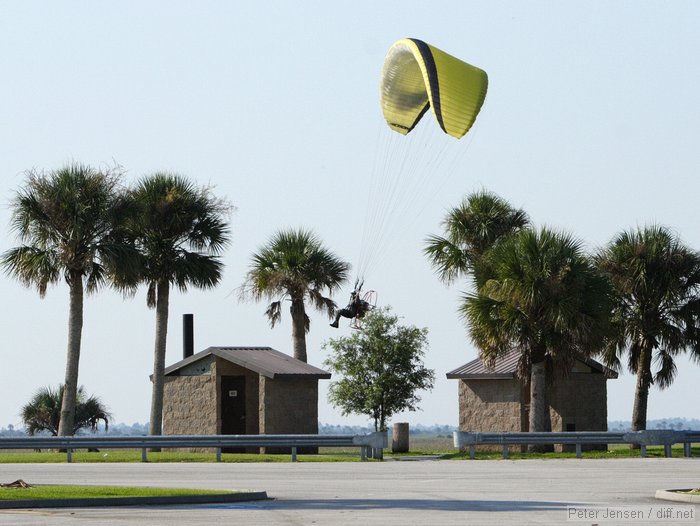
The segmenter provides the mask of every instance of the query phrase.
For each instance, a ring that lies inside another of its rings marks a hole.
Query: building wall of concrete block
[[[475,379],[459,381],[459,427],[461,431],[486,432],[515,432],[528,430],[528,394],[523,389],[522,383],[515,379]],[[558,378],[550,385],[548,393],[552,431],[558,432],[571,431],[607,431],[607,378],[602,374],[596,373],[590,372],[571,372],[567,378]],[[572,451],[576,446],[566,446],[556,445],[555,451]],[[602,446],[584,446],[584,449],[606,449]],[[481,446],[481,450],[493,450],[501,448]],[[512,452],[522,448],[512,447]]]
[[[493,380],[485,379],[481,380],[459,380],[459,427],[460,431],[481,432],[518,432],[522,430],[522,424],[525,409],[522,403],[522,388],[520,382],[514,379],[503,379]],[[500,446],[479,446],[480,451],[501,451]],[[520,451],[521,447],[511,447],[509,451]]]
[[[166,377],[164,385],[163,435],[217,434],[218,425],[217,410],[216,377],[212,374],[195,376],[180,376]],[[186,451],[209,451],[209,448],[201,449],[193,448]]]
[[[260,425],[260,432],[266,434],[285,434],[289,433],[302,434],[318,434],[318,384],[317,380],[275,379],[267,378],[260,376],[260,397],[259,403]]]
[[[521,431],[521,412],[522,408],[520,382],[513,380],[459,380],[459,405],[460,411],[459,426],[461,431],[504,432],[511,432]]]
[[[261,434],[318,434],[318,382],[314,380],[282,379],[272,379],[261,376],[259,390],[260,394],[259,405],[259,428]],[[261,453],[288,453],[290,448],[261,448]],[[300,448],[298,453],[317,453],[317,448]]]
[[[549,394],[550,398],[552,425],[552,431],[607,431],[607,401],[606,378],[601,374],[591,374],[571,373],[567,378],[553,384]]]
[[[607,394],[606,377],[602,374],[570,373],[568,377],[552,384],[549,394],[550,400],[550,414],[552,426],[552,431],[562,432],[567,431],[607,431]],[[555,451],[574,451],[576,446],[563,446],[557,445]],[[583,450],[600,449],[606,450],[606,446],[583,446]]]

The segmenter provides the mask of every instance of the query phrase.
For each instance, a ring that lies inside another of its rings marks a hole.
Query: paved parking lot
[[[0,464],[0,478],[4,483],[20,478],[30,483],[67,483],[145,485],[265,490],[273,500],[228,505],[159,507],[0,511],[0,525],[114,525],[137,524],[151,525],[246,524],[254,525],[289,524],[380,525],[515,524],[618,524],[609,520],[570,521],[568,506],[613,508],[632,511],[672,508],[680,505],[654,499],[656,489],[700,487],[700,462],[697,458],[602,459],[457,461],[394,461],[358,463],[212,464]],[[623,524],[687,524],[667,518],[645,521],[628,520]]]

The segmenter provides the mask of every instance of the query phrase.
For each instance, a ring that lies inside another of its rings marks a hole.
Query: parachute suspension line
[[[397,205],[400,201],[404,184],[411,167],[407,153],[411,151],[411,145],[416,141],[411,137],[403,137],[382,125],[379,129],[379,135],[376,145],[375,163],[373,167],[372,182],[368,196],[368,203],[363,235],[358,271],[360,275],[366,275],[375,260],[378,246],[386,236],[387,226],[396,211]]]
[[[393,201],[392,197],[395,192],[394,187],[398,184],[396,171],[390,168],[395,165],[401,152],[395,147],[400,145],[400,141],[396,141],[395,133],[387,133],[386,126],[379,124],[377,140],[375,144],[375,160],[371,177],[371,183],[367,199],[367,207],[362,242],[360,263],[358,270],[361,274],[367,271],[378,233],[377,226],[383,224],[388,209]],[[395,176],[392,181],[391,175]]]
[[[440,132],[438,128],[434,126],[423,132],[426,137],[425,144],[419,149],[424,158],[414,163],[416,173],[409,175],[410,181],[414,182],[409,198],[403,201],[404,210],[414,210],[409,219],[419,217],[443,189],[451,187],[462,173],[456,171],[459,162],[466,157],[478,128],[480,121],[476,121],[468,137],[457,140]]]
[[[382,126],[378,136],[370,188],[367,198],[367,208],[358,267],[358,276],[366,276],[373,266],[381,262],[390,252],[392,238],[400,231],[409,228],[431,202],[438,191],[448,184],[451,174],[440,173],[445,166],[452,168],[465,148],[466,142],[456,140],[446,135],[432,122],[428,122],[420,133],[402,136]]]
[[[375,174],[375,179],[378,183],[371,197],[372,201],[370,205],[371,211],[368,221],[369,236],[366,245],[367,253],[363,262],[362,271],[367,273],[376,262],[382,246],[388,241],[386,237],[390,231],[391,222],[396,215],[401,198],[406,189],[405,182],[411,180],[409,174],[414,165],[410,163],[408,154],[416,141],[411,137],[402,137],[383,128],[383,140],[379,141],[380,155],[384,162],[380,164],[380,173]]]
[[[391,145],[391,152],[399,152],[401,157],[400,162],[394,165],[385,176],[391,183],[391,189],[382,203],[380,221],[374,225],[375,231],[375,240],[372,245],[372,265],[379,264],[390,252],[391,242],[398,232],[402,230],[415,219],[416,203],[424,189],[425,181],[429,180],[432,161],[427,154],[431,151],[424,146],[425,137],[414,135],[409,141],[401,140],[400,135],[397,143],[398,147]]]
[[[383,172],[384,168],[379,166],[382,161],[379,156],[382,149],[378,146],[382,138],[382,128],[380,123],[377,128],[377,132],[375,141],[374,158],[370,175],[370,183],[367,191],[365,195],[365,215],[360,247],[360,251],[356,271],[356,283],[364,278],[367,270],[367,263],[369,239],[372,233],[372,229],[371,225],[375,223],[376,209],[371,206],[375,203],[379,188],[380,181],[379,174]]]
[[[467,156],[475,136],[478,135],[478,130],[481,121],[477,120],[471,129],[469,134],[458,141],[450,140],[450,137],[442,136],[445,140],[441,145],[440,152],[433,170],[431,173],[440,175],[433,178],[433,184],[424,186],[427,191],[422,197],[420,208],[416,211],[418,216],[422,214],[430,203],[446,188],[459,188],[459,178],[469,174],[456,170]]]

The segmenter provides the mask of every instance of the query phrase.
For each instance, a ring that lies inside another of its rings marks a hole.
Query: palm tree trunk
[[[149,431],[149,435],[162,435],[162,429],[163,401],[164,387],[164,376],[167,334],[168,317],[169,311],[169,281],[160,281],[157,286],[156,309],[156,330],[154,356],[154,362],[152,380],[152,394]]]
[[[83,319],[83,288],[82,275],[76,271],[71,271],[70,276],[69,323],[66,365],[63,396],[61,406],[61,414],[58,431],[58,436],[72,436],[74,432],[75,410],[77,394],[79,365]]]
[[[290,309],[292,320],[292,334],[294,358],[303,362],[307,363],[307,358],[305,334],[306,334],[305,319],[305,312],[303,300],[296,299],[292,299],[292,304]]]
[[[546,389],[546,360],[531,364],[530,399],[529,422],[529,432],[542,432],[547,430],[548,413],[549,409],[547,402]],[[545,445],[533,444],[529,446],[528,450],[532,452],[546,452],[549,448]]]
[[[645,345],[641,348],[639,360],[637,366],[637,375],[632,420],[632,431],[640,431],[646,429],[648,397],[652,379],[651,371],[652,349]]]

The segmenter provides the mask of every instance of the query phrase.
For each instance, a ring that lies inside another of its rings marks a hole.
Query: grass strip
[[[633,449],[627,445],[610,445],[608,450],[586,451],[582,452],[583,459],[624,458],[640,458],[641,454],[639,449]],[[559,459],[576,458],[575,452],[534,453],[524,452],[518,452],[510,451],[508,460],[529,459]],[[501,451],[479,451],[477,447],[475,460],[495,460],[504,458]],[[661,458],[665,457],[665,451],[663,446],[647,446],[646,451],[646,457],[651,458]],[[470,456],[468,451],[444,454],[440,457],[444,459],[462,460],[464,459],[469,460]],[[672,457],[683,457],[684,453],[683,446],[673,446],[672,451]],[[691,454],[694,458],[700,456],[700,446],[695,446],[691,448]]]
[[[219,495],[240,493],[235,491],[223,490],[209,490],[182,488],[132,487],[112,486],[53,485],[52,485],[33,485],[28,488],[0,488],[0,501],[37,500],[66,499],[107,498],[130,497],[169,497],[199,495]]]
[[[73,463],[126,463],[141,462],[141,450],[106,450],[101,452],[74,451],[73,456]],[[67,463],[67,453],[22,451],[7,450],[0,453],[0,464],[7,463]],[[217,461],[214,453],[164,452],[149,452],[147,457],[149,463],[176,463],[181,462],[212,463]],[[444,447],[428,447],[394,455],[389,448],[384,450],[385,458],[404,457],[438,456],[443,459],[452,460],[470,460],[468,451],[460,452]],[[359,462],[360,458],[356,448],[345,451],[341,448],[329,449],[317,455],[298,455],[297,462]],[[243,454],[223,453],[221,462],[230,463],[258,463],[291,462],[291,454]],[[640,451],[625,445],[610,445],[607,451],[583,451],[583,458],[640,458]],[[509,460],[526,459],[559,459],[576,458],[575,452],[557,453],[525,453],[510,451]],[[502,451],[481,451],[477,450],[475,460],[502,460]],[[663,446],[647,446],[647,457],[660,458],[665,456]],[[683,457],[683,446],[672,447],[672,457]],[[700,457],[700,446],[694,445],[691,449],[692,457]]]

